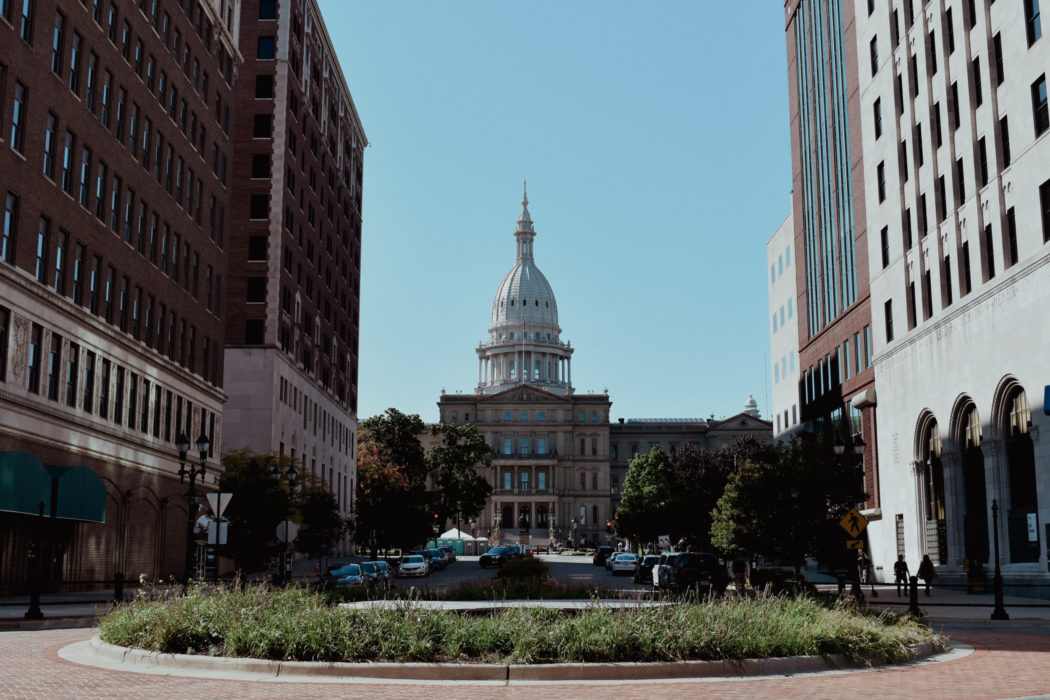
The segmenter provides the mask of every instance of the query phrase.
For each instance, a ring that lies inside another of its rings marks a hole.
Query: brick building
[[[0,194],[4,199],[0,260],[0,518],[0,587],[20,586],[27,578],[27,547],[34,537],[43,548],[46,578],[55,581],[99,581],[114,574],[182,575],[187,507],[174,440],[181,434],[210,438],[208,487],[212,489],[222,435],[225,247],[229,232],[232,86],[240,58],[233,26],[238,2],[227,0],[143,0],[137,3],[94,0],[3,1],[0,23]]]
[[[224,451],[246,447],[258,452],[277,452],[299,458],[303,472],[322,480],[337,497],[343,517],[350,515],[356,475],[357,391],[363,149],[368,142],[316,2],[312,0],[245,0],[240,6],[239,37],[245,60],[234,96],[237,117],[232,133],[235,144],[233,176],[240,184],[232,201],[224,386],[230,397],[225,409]]]

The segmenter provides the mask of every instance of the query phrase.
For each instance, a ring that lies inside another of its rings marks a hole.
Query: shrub
[[[510,558],[497,571],[495,575],[497,579],[508,581],[515,581],[524,579],[545,580],[550,577],[550,565],[542,559],[532,557]]]

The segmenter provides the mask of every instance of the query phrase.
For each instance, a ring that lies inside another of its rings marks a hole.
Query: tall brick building
[[[233,196],[228,252],[230,264],[226,326],[227,341],[224,386],[229,394],[223,450],[246,447],[259,452],[279,452],[301,459],[303,471],[323,480],[337,497],[343,516],[350,515],[356,473],[357,391],[363,149],[368,142],[316,2],[312,0],[245,0],[240,6],[240,45],[245,59],[234,95],[235,109],[233,176],[240,184]]]
[[[209,437],[208,469],[215,474],[222,431],[225,249],[229,242],[232,85],[240,60],[234,28],[237,3],[229,0],[143,0],[137,3],[94,0],[3,1],[0,22],[0,194],[4,199],[0,257],[0,586],[17,586],[26,580],[28,544],[38,539],[47,580],[105,580],[116,571],[159,576],[182,575],[187,507],[175,444],[178,435]]]

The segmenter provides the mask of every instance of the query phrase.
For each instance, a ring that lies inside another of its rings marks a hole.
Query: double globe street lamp
[[[190,447],[189,437],[183,432],[178,435],[175,443],[179,454],[180,468],[178,472],[181,484],[188,476],[189,480],[189,489],[187,493],[187,515],[186,538],[185,572],[184,579],[187,583],[193,578],[195,567],[195,558],[194,521],[197,511],[197,495],[195,483],[199,476],[202,484],[206,469],[206,461],[211,445],[209,437],[203,431],[196,441],[196,446],[199,453],[199,467],[191,462],[187,470],[186,465],[187,454]]]

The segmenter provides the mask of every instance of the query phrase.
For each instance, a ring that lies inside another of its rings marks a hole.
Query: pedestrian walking
[[[746,575],[747,565],[745,560],[739,557],[737,557],[732,563],[732,571],[734,576],[736,589],[738,595],[743,595],[746,589]]]
[[[925,593],[927,596],[931,595],[931,585],[933,581],[938,575],[936,570],[928,554],[923,557],[918,570],[918,577],[923,579],[925,586]]]
[[[894,565],[894,571],[895,581],[897,588],[898,597],[902,597],[902,590],[907,591],[909,572],[909,568],[902,553],[898,558]]]

